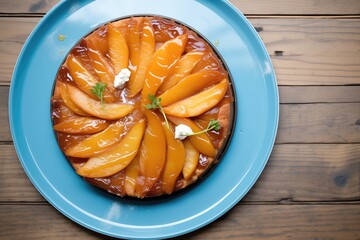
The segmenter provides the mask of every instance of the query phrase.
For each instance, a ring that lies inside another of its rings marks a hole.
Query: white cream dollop
[[[119,89],[123,88],[126,83],[127,82],[129,81],[131,73],[129,69],[128,68],[124,68],[115,76],[114,83],[114,87]]]
[[[175,127],[175,138],[181,140],[185,139],[188,135],[193,133],[192,129],[188,126],[184,124],[181,124]]]

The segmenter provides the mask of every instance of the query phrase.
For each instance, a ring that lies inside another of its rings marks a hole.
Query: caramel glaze
[[[161,43],[188,32],[188,39],[184,54],[191,51],[201,51],[205,54],[192,72],[200,71],[205,69],[212,70],[216,70],[222,72],[227,76],[227,72],[209,45],[193,31],[189,30],[184,26],[174,22],[174,21],[155,16],[150,18],[154,30],[157,44]],[[218,153],[222,151],[224,141],[229,136],[230,128],[229,130],[233,98],[230,86],[225,96],[219,104],[207,112],[193,119],[202,128],[206,128],[211,119],[219,119],[222,127],[219,132],[211,131],[207,133],[216,149]],[[59,70],[56,80],[52,102],[52,115],[53,123],[56,124],[73,117],[78,116],[65,106],[60,96],[58,86],[59,82],[64,82],[75,85],[66,65],[66,60]],[[108,58],[107,30],[107,26],[102,26],[87,37],[81,40],[70,52],[79,58],[87,70],[97,78],[89,57],[86,39],[91,36],[98,42],[99,51]],[[90,183],[111,193],[121,196],[126,196],[124,187],[125,179],[124,170],[112,176],[101,178],[84,178]],[[139,95],[133,98],[127,98],[127,90],[126,86],[123,90],[118,90],[113,94],[118,98],[120,102],[135,104],[135,110],[127,116],[121,119],[125,127],[124,134],[137,122],[141,119],[146,119],[141,110],[140,99]],[[198,180],[209,168],[214,163],[214,159],[200,153],[199,161],[193,177],[186,181],[183,178],[181,173],[178,178],[173,191],[176,191],[185,187]],[[73,135],[61,133],[56,133],[59,145],[62,151],[64,151],[91,135]],[[159,179],[151,190],[146,193],[145,197],[158,196],[164,194],[161,189],[162,183]],[[81,167],[88,159],[68,157],[69,161],[75,169]]]

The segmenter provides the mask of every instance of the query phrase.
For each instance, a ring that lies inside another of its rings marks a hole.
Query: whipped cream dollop
[[[128,68],[124,68],[115,76],[114,83],[114,87],[119,89],[123,88],[126,83],[127,82],[129,81],[131,73],[129,69]]]
[[[181,124],[175,127],[175,138],[181,140],[185,139],[187,136],[193,133],[192,129],[188,126],[184,124]]]

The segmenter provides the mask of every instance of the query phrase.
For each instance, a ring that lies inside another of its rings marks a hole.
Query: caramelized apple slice
[[[113,68],[104,55],[99,51],[94,43],[90,40],[88,40],[87,43],[88,49],[88,53],[91,60],[92,65],[95,71],[97,76],[99,77],[101,81],[107,84],[107,88],[113,93],[115,90],[113,83],[115,77]]]
[[[221,63],[213,52],[209,51],[208,51],[199,62],[192,71],[193,73],[204,70],[225,71],[224,70]]]
[[[126,40],[122,33],[112,24],[108,24],[108,33],[109,53],[110,59],[115,70],[115,74],[117,74],[123,69],[128,67],[129,55],[129,50],[127,45]]]
[[[68,92],[71,99],[74,103],[84,111],[91,115],[99,118],[111,120],[115,120],[125,116],[131,112],[134,108],[132,105],[120,103],[105,103],[102,106],[101,102],[93,99],[83,92],[74,86],[68,85]]]
[[[173,191],[176,181],[182,170],[185,159],[185,149],[183,144],[181,140],[175,139],[172,129],[168,127],[165,123],[162,123],[164,132],[166,137],[167,146],[166,161],[163,173],[162,180],[162,188],[165,193],[169,194]]]
[[[125,180],[124,187],[127,194],[127,195],[132,196],[136,196],[135,192],[136,186],[136,182],[139,175],[139,154],[137,154],[131,163],[126,167],[125,172]]]
[[[52,101],[54,101],[62,99],[61,96],[59,84],[60,86],[61,82],[61,81],[56,80],[55,86],[54,89],[53,96],[51,98]]]
[[[65,84],[61,83],[60,82],[58,86],[59,88],[60,95],[65,105],[71,110],[75,113],[79,115],[85,116],[89,116],[88,114],[81,109],[74,103],[73,102],[68,94],[67,90],[67,86]]]
[[[142,103],[145,104],[151,103],[148,97],[150,95],[155,95],[158,89],[167,75],[171,72],[174,65],[179,59],[185,48],[186,43],[188,35],[184,34],[166,42],[155,52],[149,65],[142,91],[141,95],[142,97]]]
[[[82,158],[88,158],[99,154],[105,151],[116,144],[121,139],[121,135],[125,127],[119,121],[112,124],[107,128],[101,132],[91,136],[66,150],[65,153],[68,156]]]
[[[199,159],[199,151],[197,150],[189,139],[185,139],[183,142],[184,142],[184,146],[186,155],[185,156],[185,160],[182,171],[184,179],[187,180],[192,176],[197,166]]]
[[[167,114],[180,117],[192,117],[197,116],[207,111],[212,108],[220,102],[223,98],[227,90],[228,82],[226,78],[218,84],[190,97],[163,108],[163,111]]]
[[[164,82],[160,87],[158,91],[158,95],[163,93],[174,86],[182,79],[188,75],[190,74],[190,73],[203,56],[205,52],[189,52],[179,60],[174,69],[173,75],[172,75],[168,78],[166,78]]]
[[[134,125],[124,137],[117,146],[97,156],[90,158],[83,167],[77,170],[78,174],[84,177],[94,178],[99,177],[105,177],[113,175],[119,172],[128,166],[137,154],[145,129],[145,121],[141,120]]]
[[[184,78],[176,85],[158,97],[162,99],[161,104],[162,106],[166,106],[183,99],[192,95],[203,89],[207,86],[210,86],[221,81],[224,77],[223,74],[217,71],[202,71],[189,75]]]
[[[101,54],[106,55],[108,52],[108,36],[107,32],[108,32],[107,26],[103,26],[96,30],[87,37],[85,38],[87,42],[91,41],[93,45]]]
[[[56,101],[51,104],[53,104],[52,107],[53,108],[52,117],[54,124],[52,125],[55,125],[68,119],[77,115],[71,110],[60,100],[61,101]]]
[[[143,25],[141,39],[140,52],[139,61],[136,72],[135,74],[131,75],[129,83],[129,97],[133,97],[141,91],[143,87],[144,81],[146,76],[146,72],[152,56],[155,50],[155,37],[153,28],[149,20],[145,19]]]
[[[144,180],[142,188],[143,188],[143,192],[148,192],[159,178],[164,166],[166,157],[166,139],[165,135],[163,131],[161,122],[157,114],[151,111],[145,110],[145,114],[148,121],[148,125],[144,135],[140,153],[140,173]]]
[[[214,157],[216,155],[216,151],[210,139],[206,133],[196,135],[188,137],[196,148],[200,151],[199,152],[205,155],[210,157]],[[192,130],[194,132],[199,132],[203,130],[203,129],[199,127],[196,123],[191,120],[187,118],[181,118],[170,115],[166,117],[172,122],[177,125],[183,124],[189,126]]]
[[[133,74],[137,67],[139,62],[140,54],[140,47],[141,43],[140,38],[141,34],[140,30],[140,25],[142,21],[143,17],[139,17],[137,18],[133,18],[129,19],[128,28],[128,36],[127,40],[129,49],[130,69],[132,73]]]
[[[83,65],[74,55],[70,54],[68,58],[66,63],[68,67],[69,71],[69,72],[77,86],[91,97],[95,99],[96,99],[96,97],[91,91],[98,81]],[[110,102],[116,102],[117,100],[110,92],[106,91],[105,91],[103,95],[105,101]]]
[[[58,132],[66,133],[71,134],[93,134],[99,132],[103,130],[109,126],[108,122],[102,119],[98,119],[90,117],[73,117],[64,121],[53,126],[54,130]]]
[[[111,25],[117,29],[126,39],[127,37],[128,29],[129,19],[121,19],[123,20],[119,20],[111,23]]]

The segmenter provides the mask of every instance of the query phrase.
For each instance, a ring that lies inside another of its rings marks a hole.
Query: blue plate
[[[9,105],[11,131],[18,156],[28,176],[36,188],[55,208],[74,221],[90,229],[111,236],[125,238],[163,238],[177,236],[197,229],[215,220],[235,205],[251,188],[264,168],[273,146],[278,124],[279,107],[277,86],[274,71],[269,57],[259,37],[245,17],[225,0],[186,0],[178,1],[158,0],[149,2],[148,0],[104,0],[100,1],[86,0],[69,1],[65,0],[56,5],[40,22],[29,37],[22,50],[15,68],[10,90]],[[106,22],[125,16],[140,14],[160,15],[178,20],[188,25],[206,37],[209,41],[218,43],[217,49],[228,66],[233,77],[236,94],[237,111],[234,135],[224,157],[215,169],[199,184],[182,194],[144,201],[120,198],[106,193],[88,184],[77,175],[60,150],[53,132],[50,114],[50,101],[54,80],[60,65],[71,48],[84,36]],[[59,35],[65,35],[63,42],[58,39]]]

